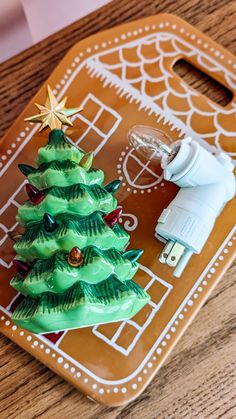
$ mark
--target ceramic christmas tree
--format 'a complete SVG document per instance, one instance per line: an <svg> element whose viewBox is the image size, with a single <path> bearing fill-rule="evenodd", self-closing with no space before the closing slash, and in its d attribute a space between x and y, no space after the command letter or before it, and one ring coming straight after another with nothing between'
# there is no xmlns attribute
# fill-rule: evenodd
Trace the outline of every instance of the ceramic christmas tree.
<svg viewBox="0 0 236 419"><path fill-rule="evenodd" d="M129 241L129 236L118 223L121 211L114 196L120 182L116 180L103 187L104 175L102 170L92 168L93 158L92 154L86 154L75 146L65 135L61 129L53 129L49 135L48 144L38 150L37 168L22 164L18 166L28 180L26 190L29 200L19 208L17 220L25 229L23 234L17 238L14 248L17 254L13 262L17 272L10 285L26 296L12 316L16 324L35 333L43 333L122 320L132 317L147 303L150 296L137 284L131 280L139 267L137 261L142 252L141 250L123 251Z"/></svg>

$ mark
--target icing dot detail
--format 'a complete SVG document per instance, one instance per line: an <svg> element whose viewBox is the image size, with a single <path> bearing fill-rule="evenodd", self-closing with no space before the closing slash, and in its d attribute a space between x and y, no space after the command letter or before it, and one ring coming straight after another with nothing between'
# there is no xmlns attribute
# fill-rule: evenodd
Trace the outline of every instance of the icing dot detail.
<svg viewBox="0 0 236 419"><path fill-rule="evenodd" d="M119 391L117 387L116 386L113 390L114 393L118 393L118 391Z"/></svg>
<svg viewBox="0 0 236 419"><path fill-rule="evenodd" d="M147 366L149 367L147 368L152 368L153 366L152 362L148 362Z"/></svg>
<svg viewBox="0 0 236 419"><path fill-rule="evenodd" d="M30 336L27 336L27 341L31 341L32 340L32 336L28 335Z"/></svg>
<svg viewBox="0 0 236 419"><path fill-rule="evenodd" d="M74 373L75 372L75 368L73 367L70 368L71 373Z"/></svg>
<svg viewBox="0 0 236 419"><path fill-rule="evenodd" d="M68 369L69 368L69 364L67 363L65 363L64 366L65 369Z"/></svg>
<svg viewBox="0 0 236 419"><path fill-rule="evenodd" d="M137 384L135 382L133 385L132 383L132 388L133 390L137 389Z"/></svg>
<svg viewBox="0 0 236 419"><path fill-rule="evenodd" d="M157 354L161 354L162 350L161 348L157 348L156 352Z"/></svg>
<svg viewBox="0 0 236 419"><path fill-rule="evenodd" d="M99 391L100 394L104 394L104 389L102 388L100 388Z"/></svg>
<svg viewBox="0 0 236 419"><path fill-rule="evenodd" d="M48 348L45 349L46 354L49 354L50 353L50 349Z"/></svg>
<svg viewBox="0 0 236 419"><path fill-rule="evenodd" d="M64 360L63 359L62 357L59 357L57 360L58 363L61 364L62 364Z"/></svg>
<svg viewBox="0 0 236 419"><path fill-rule="evenodd" d="M121 390L121 391L123 394L127 392L127 390L124 386Z"/></svg>
<svg viewBox="0 0 236 419"><path fill-rule="evenodd" d="M97 388L97 384L96 383L92 385L92 388L95 389Z"/></svg>
<svg viewBox="0 0 236 419"><path fill-rule="evenodd" d="M81 373L79 372L77 372L76 375L78 378L81 377Z"/></svg>

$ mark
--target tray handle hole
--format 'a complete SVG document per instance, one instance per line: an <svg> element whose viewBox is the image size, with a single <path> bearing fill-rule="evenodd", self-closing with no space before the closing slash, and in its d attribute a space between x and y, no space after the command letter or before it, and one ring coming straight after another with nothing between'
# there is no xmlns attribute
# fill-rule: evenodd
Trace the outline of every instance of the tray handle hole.
<svg viewBox="0 0 236 419"><path fill-rule="evenodd" d="M233 94L230 90L214 79L184 59L180 59L174 64L173 69L176 74L184 80L184 82L214 102L223 107L227 106L231 102L233 98Z"/></svg>

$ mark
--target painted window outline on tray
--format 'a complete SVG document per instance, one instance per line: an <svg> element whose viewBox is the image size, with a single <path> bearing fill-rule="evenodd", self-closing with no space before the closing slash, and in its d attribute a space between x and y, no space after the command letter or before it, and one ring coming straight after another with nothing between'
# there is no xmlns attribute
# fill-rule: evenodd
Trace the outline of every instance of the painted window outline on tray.
<svg viewBox="0 0 236 419"><path fill-rule="evenodd" d="M111 346L116 350L122 353L123 355L128 356L129 354L135 346L137 342L156 314L173 288L173 286L153 273L151 270L139 263L140 270L143 271L151 278L144 288L150 295L152 298L152 294L149 289L153 286L161 286L166 288L166 290L163 294L160 300L155 303L152 299L147 303L151 309L150 314L146 318L146 319L141 327L134 319L132 319L117 323L117 329L112 338L107 337L106 334L100 331L100 325L92 327L93 333L99 338L106 342L110 346ZM129 325L138 330L130 343L126 348L119 344L117 342L121 335L123 330L126 325Z"/></svg>
<svg viewBox="0 0 236 419"><path fill-rule="evenodd" d="M116 111L112 108L106 105L99 99L95 95L89 92L81 104L81 106L84 110L88 105L90 100L94 104L98 105L99 109L95 116L90 120L81 113L75 115L71 119L72 123L77 119L83 122L87 125L87 129L85 129L82 135L78 139L75 143L79 147L83 148L83 144L81 145L85 137L89 134L91 130L94 130L99 137L101 137L101 141L97 147L92 150L95 157L98 154L106 144L113 134L117 129L122 119L121 115ZM114 119L115 121L107 133L105 133L100 129L96 125L96 123L104 111L108 112ZM64 129L65 133L67 128Z"/></svg>

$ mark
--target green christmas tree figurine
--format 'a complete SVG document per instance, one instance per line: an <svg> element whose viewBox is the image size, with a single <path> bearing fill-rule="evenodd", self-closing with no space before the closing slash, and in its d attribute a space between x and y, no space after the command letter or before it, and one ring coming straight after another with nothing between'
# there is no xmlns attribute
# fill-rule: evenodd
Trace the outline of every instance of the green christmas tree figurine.
<svg viewBox="0 0 236 419"><path fill-rule="evenodd" d="M14 312L12 317L16 324L35 333L44 333L81 327L127 319L136 314L147 302L149 297L145 291L131 279L138 269L137 260L143 251L139 250L123 251L129 241L129 236L117 222L121 214L121 210L114 195L119 186L120 181L114 181L103 187L104 175L102 170L92 168L93 154L86 154L75 146L65 135L61 129L53 129L49 135L48 144L38 150L37 169L23 164L18 166L29 182L25 187L29 200L18 209L17 221L26 228L23 235L19 236L14 246L17 255L13 262L18 274L11 280L11 285L26 297Z"/></svg>

